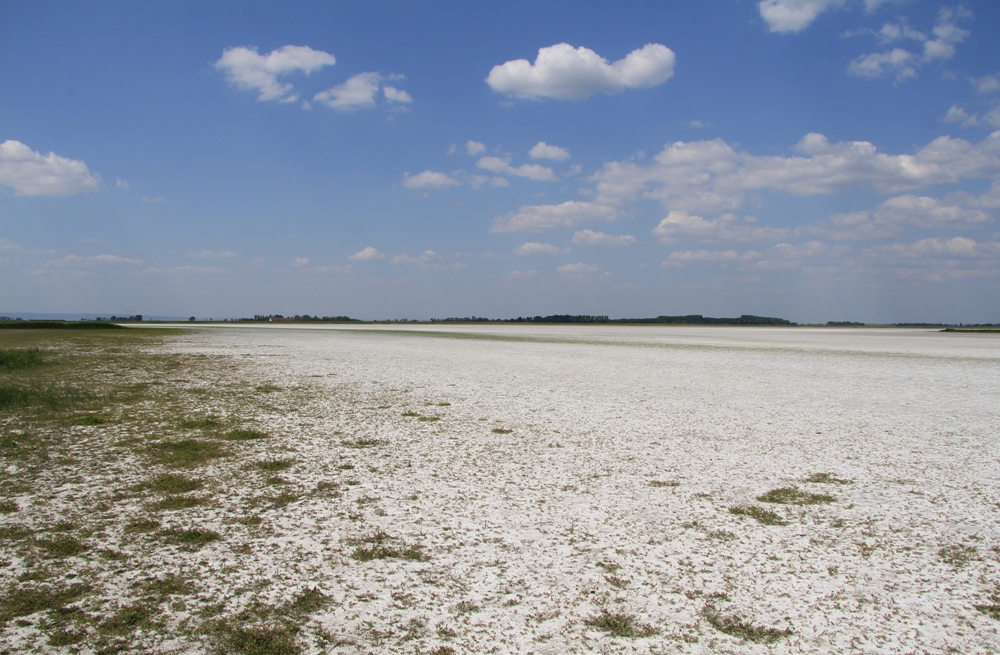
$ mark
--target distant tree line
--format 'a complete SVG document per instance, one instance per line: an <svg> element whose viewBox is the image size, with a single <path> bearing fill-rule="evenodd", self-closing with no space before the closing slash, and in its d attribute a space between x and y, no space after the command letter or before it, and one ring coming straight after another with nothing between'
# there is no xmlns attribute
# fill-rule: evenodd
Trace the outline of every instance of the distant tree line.
<svg viewBox="0 0 1000 655"><path fill-rule="evenodd" d="M575 324L675 324L698 325L796 325L798 324L781 318L742 315L737 318L716 318L699 315L667 316L660 316L653 318L633 318L611 319L606 315L549 315L547 316L521 317L506 319L491 319L480 317L455 317L440 319L431 319L431 322L451 322L460 323L483 322L497 322Z"/></svg>
<svg viewBox="0 0 1000 655"><path fill-rule="evenodd" d="M362 322L358 319L354 319L347 316L315 316L306 314L286 317L280 314L269 314L267 315L256 315L252 318L241 318L236 320L239 322L326 322Z"/></svg>

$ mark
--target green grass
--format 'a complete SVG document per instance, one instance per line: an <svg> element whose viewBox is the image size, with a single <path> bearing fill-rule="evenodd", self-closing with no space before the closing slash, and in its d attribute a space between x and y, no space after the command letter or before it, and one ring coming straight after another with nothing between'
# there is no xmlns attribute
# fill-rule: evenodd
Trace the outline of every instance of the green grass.
<svg viewBox="0 0 1000 655"><path fill-rule="evenodd" d="M786 522L775 512L760 507L752 506L736 506L728 508L731 514L750 517L765 525L786 525Z"/></svg>
<svg viewBox="0 0 1000 655"><path fill-rule="evenodd" d="M365 562L380 559L402 559L416 561L426 561L430 559L423 551L423 547L416 545L410 545L384 532L380 531L356 541L357 545L351 556L355 560Z"/></svg>
<svg viewBox="0 0 1000 655"><path fill-rule="evenodd" d="M174 466L187 467L205 463L210 460L227 456L228 452L213 442L190 439L185 439L178 441L167 441L151 444L150 448L153 454L165 464Z"/></svg>
<svg viewBox="0 0 1000 655"><path fill-rule="evenodd" d="M175 595L188 595L194 593L196 589L193 583L179 575L170 573L158 578L153 579L144 582L139 585L140 590L146 594L151 595L160 599Z"/></svg>
<svg viewBox="0 0 1000 655"><path fill-rule="evenodd" d="M513 430L511 429L499 428L495 428L490 431L495 434L509 434L513 432Z"/></svg>
<svg viewBox="0 0 1000 655"><path fill-rule="evenodd" d="M706 607L701 615L716 629L725 634L751 642L769 644L791 635L793 631L786 629L780 629L755 625L751 622L736 615L725 615L712 607Z"/></svg>
<svg viewBox="0 0 1000 655"><path fill-rule="evenodd" d="M70 408L82 404L91 398L90 394L71 387L55 385L45 385L37 383L29 384L21 384L6 382L0 382L0 409L14 409L34 407L52 410L60 410Z"/></svg>
<svg viewBox="0 0 1000 655"><path fill-rule="evenodd" d="M221 535L213 530L192 528L194 529L169 528L158 533L169 542L193 548L199 548L207 544L221 539Z"/></svg>
<svg viewBox="0 0 1000 655"><path fill-rule="evenodd" d="M382 440L367 438L363 438L352 441L346 441L342 443L346 447L359 449L376 447L384 444Z"/></svg>
<svg viewBox="0 0 1000 655"><path fill-rule="evenodd" d="M236 653L242 655L296 655L302 651L295 642L296 629L287 625L275 624L255 625L251 626L222 624L219 629L219 653Z"/></svg>
<svg viewBox="0 0 1000 655"><path fill-rule="evenodd" d="M161 474L148 483L148 487L155 491L168 494L180 494L201 489L204 483L200 480L193 479L177 474Z"/></svg>
<svg viewBox="0 0 1000 655"><path fill-rule="evenodd" d="M261 470L267 472L275 472L288 470L292 467L295 461L294 459L274 459L270 460L265 460L256 462L256 467Z"/></svg>
<svg viewBox="0 0 1000 655"><path fill-rule="evenodd" d="M814 473L807 477L803 482L815 484L850 484L854 481L837 477L833 474L829 473Z"/></svg>
<svg viewBox="0 0 1000 655"><path fill-rule="evenodd" d="M262 393L270 393L282 391L282 387L271 384L265 384L254 387L256 391Z"/></svg>
<svg viewBox="0 0 1000 655"><path fill-rule="evenodd" d="M99 624L99 629L102 633L121 636L131 635L138 630L143 629L147 630L155 626L153 619L159 612L154 605L143 602L137 602L120 608L116 613Z"/></svg>
<svg viewBox="0 0 1000 655"><path fill-rule="evenodd" d="M176 495L168 495L151 505L151 509L160 511L165 510L175 510L186 509L203 505L205 504L205 499L199 497Z"/></svg>
<svg viewBox="0 0 1000 655"><path fill-rule="evenodd" d="M649 487L660 488L664 488L677 487L681 483L674 481L665 481L653 480L649 482Z"/></svg>
<svg viewBox="0 0 1000 655"><path fill-rule="evenodd" d="M4 499L0 501L0 513L6 514L15 513L19 511L19 505L13 500Z"/></svg>
<svg viewBox="0 0 1000 655"><path fill-rule="evenodd" d="M66 606L78 600L90 591L90 586L83 584L74 584L64 588L41 587L15 587L9 590L0 600L0 625L14 618L31 615L43 611L57 611L64 610Z"/></svg>
<svg viewBox="0 0 1000 655"><path fill-rule="evenodd" d="M836 498L826 494L816 494L802 491L794 487L784 487L774 489L762 495L757 497L757 501L778 504L811 505L835 502Z"/></svg>
<svg viewBox="0 0 1000 655"><path fill-rule="evenodd" d="M292 613L301 615L306 614L311 614L321 609L331 602L331 598L315 588L307 588L300 593L288 606L288 610Z"/></svg>
<svg viewBox="0 0 1000 655"><path fill-rule="evenodd" d="M89 426L102 425L108 422L106 418L95 414L86 414L86 415L75 418L71 420L71 425L82 426Z"/></svg>
<svg viewBox="0 0 1000 655"><path fill-rule="evenodd" d="M651 636L657 633L656 629L651 626L639 624L633 615L617 612L611 612L605 609L598 615L585 620L585 624L603 631L615 637L639 638Z"/></svg>
<svg viewBox="0 0 1000 655"><path fill-rule="evenodd" d="M43 537L35 539L35 545L43 551L46 557L56 559L62 559L78 555L88 550L86 544L72 535L58 534L52 537Z"/></svg>
<svg viewBox="0 0 1000 655"><path fill-rule="evenodd" d="M226 433L223 437L227 440L234 441L240 441L257 440L269 438L270 435L261 431L250 429L235 429Z"/></svg>
<svg viewBox="0 0 1000 655"><path fill-rule="evenodd" d="M957 569L962 568L970 562L981 559L975 547L963 544L956 544L943 547L938 552L938 556L941 560Z"/></svg>
<svg viewBox="0 0 1000 655"><path fill-rule="evenodd" d="M29 349L0 349L0 372L20 370L34 368L46 363L38 347Z"/></svg>
<svg viewBox="0 0 1000 655"><path fill-rule="evenodd" d="M206 417L194 419L189 419L181 421L179 425L185 429L214 429L222 426L222 421L213 416L206 416Z"/></svg>
<svg viewBox="0 0 1000 655"><path fill-rule="evenodd" d="M158 519L146 517L148 518L137 518L130 521L124 526L124 531L127 533L145 533L152 532L160 528L161 523Z"/></svg>

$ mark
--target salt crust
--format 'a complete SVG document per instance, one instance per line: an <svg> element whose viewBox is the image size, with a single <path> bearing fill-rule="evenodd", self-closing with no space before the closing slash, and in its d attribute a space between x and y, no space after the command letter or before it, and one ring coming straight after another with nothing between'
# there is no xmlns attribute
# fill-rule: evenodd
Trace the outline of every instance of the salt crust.
<svg viewBox="0 0 1000 655"><path fill-rule="evenodd" d="M210 508L194 510L202 523L225 537L193 554L175 550L150 552L142 576L199 563L199 593L233 614L255 599L276 605L313 586L334 600L305 623L298 642L307 653L427 653L446 644L459 653L979 653L1000 651L1000 623L974 607L987 602L1000 581L998 478L1000 447L1000 340L996 336L907 330L747 328L475 326L306 329L282 328L193 329L166 343L167 350L233 359L245 384L305 390L295 412L276 412L263 404L244 417L272 435L268 449L293 451L297 464L285 477L300 488L336 480L340 497L312 496L262 512L274 531L243 540L253 554L239 554L237 532ZM381 531L424 550L428 560L352 559L353 540ZM722 633L705 617L714 611L757 626L790 631L770 644ZM586 622L605 611L627 614L657 633L641 638L613 637ZM835 496L836 502L816 505L766 505L755 498L772 489L787 486ZM787 524L765 525L728 509L748 505L775 510ZM207 644L181 638L148 644L159 652L204 652ZM941 549L967 545L975 555L962 565L947 561ZM238 498L246 481L237 475L217 481L227 495ZM815 473L830 473L845 484L806 483ZM62 488L52 492L68 502L86 489Z"/></svg>

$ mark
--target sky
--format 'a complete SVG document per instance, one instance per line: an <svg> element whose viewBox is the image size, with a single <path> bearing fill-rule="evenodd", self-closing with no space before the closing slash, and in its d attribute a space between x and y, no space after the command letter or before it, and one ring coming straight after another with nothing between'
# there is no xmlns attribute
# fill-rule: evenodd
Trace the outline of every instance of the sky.
<svg viewBox="0 0 1000 655"><path fill-rule="evenodd" d="M583 314L636 317L689 314L777 316L800 322L1000 322L1000 4L994 1L852 0L504 1L174 2L10 0L0 10L0 315L27 312L237 317L258 314L346 315L367 320Z"/></svg>

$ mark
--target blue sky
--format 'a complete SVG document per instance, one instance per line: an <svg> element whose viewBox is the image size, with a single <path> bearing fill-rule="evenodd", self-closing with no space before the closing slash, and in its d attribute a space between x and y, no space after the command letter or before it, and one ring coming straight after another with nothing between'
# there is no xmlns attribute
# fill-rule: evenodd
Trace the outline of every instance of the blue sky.
<svg viewBox="0 0 1000 655"><path fill-rule="evenodd" d="M1000 312L1000 4L987 0L947 3L918 0L717 0L713 2L368 2L7 2L0 5L0 244L0 311L230 316L264 313L342 315L368 319L580 313L638 317L664 314L771 315L797 320L998 322Z"/></svg>

